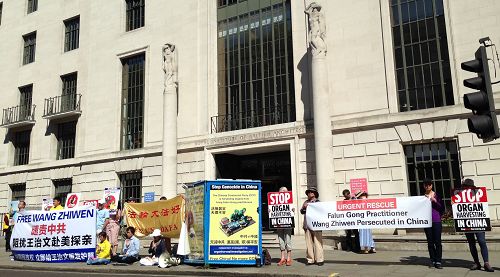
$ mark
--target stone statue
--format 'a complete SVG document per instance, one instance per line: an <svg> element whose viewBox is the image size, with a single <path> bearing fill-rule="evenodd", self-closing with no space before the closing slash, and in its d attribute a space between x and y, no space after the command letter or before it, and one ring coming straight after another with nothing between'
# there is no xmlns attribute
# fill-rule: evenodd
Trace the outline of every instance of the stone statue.
<svg viewBox="0 0 500 277"><path fill-rule="evenodd" d="M306 8L305 12L309 17L309 31L308 42L310 46L313 57L320 56L326 56L327 46L325 41L326 37L326 27L324 15L321 11L321 6L315 2L313 2Z"/></svg>
<svg viewBox="0 0 500 277"><path fill-rule="evenodd" d="M178 83L177 74L177 52L175 49L175 45L171 44L165 44L162 49L163 55L163 70L165 74L164 79L164 90L166 91L170 88L176 88Z"/></svg>

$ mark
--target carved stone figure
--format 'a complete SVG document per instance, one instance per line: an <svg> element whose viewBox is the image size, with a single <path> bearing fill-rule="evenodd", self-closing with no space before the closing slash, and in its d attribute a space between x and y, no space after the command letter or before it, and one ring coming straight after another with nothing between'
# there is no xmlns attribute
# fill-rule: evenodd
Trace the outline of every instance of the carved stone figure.
<svg viewBox="0 0 500 277"><path fill-rule="evenodd" d="M164 77L164 87L165 91L171 88L176 88L178 80L177 77L177 52L175 49L175 45L171 44L165 44L162 49L163 55L163 70L165 74Z"/></svg>
<svg viewBox="0 0 500 277"><path fill-rule="evenodd" d="M324 15L321 11L321 6L315 2L311 2L306 9L305 12L309 17L309 31L308 42L311 48L311 52L313 57L320 56L325 56L327 51L326 38L326 27Z"/></svg>

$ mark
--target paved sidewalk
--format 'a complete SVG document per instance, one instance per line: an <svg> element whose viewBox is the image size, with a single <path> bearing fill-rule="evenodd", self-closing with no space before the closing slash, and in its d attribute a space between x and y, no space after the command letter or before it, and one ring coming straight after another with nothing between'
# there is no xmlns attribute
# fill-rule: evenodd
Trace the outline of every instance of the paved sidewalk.
<svg viewBox="0 0 500 277"><path fill-rule="evenodd" d="M286 267L280 267L276 266L279 256L279 249L271 249L270 252L273 258L273 264L269 266L255 267L230 266L207 269L189 265L182 265L165 269L154 267L144 267L136 264L129 266L116 266L112 265L102 266L88 266L82 263L54 264L12 261L6 252L0 253L0 268L54 271L90 272L144 274L161 274L178 276L182 275L211 276L247 276L251 277L268 276L332 276L336 273L340 276L403 276L407 277L426 276L451 276L455 277L466 276L500 276L500 252L490 252L490 259L496 271L494 274L482 271L468 271L468 266L472 264L470 254L466 252L444 252L443 269L441 270L428 267L427 251L380 251L375 254L364 255L348 252L325 250L325 265L320 267L315 265L305 266L305 250L294 250L294 260L292 266Z"/></svg>

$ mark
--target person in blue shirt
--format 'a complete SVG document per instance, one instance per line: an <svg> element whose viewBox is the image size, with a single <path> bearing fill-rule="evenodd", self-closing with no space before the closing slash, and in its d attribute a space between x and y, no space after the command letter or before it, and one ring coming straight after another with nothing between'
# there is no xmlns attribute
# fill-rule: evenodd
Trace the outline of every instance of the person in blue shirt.
<svg viewBox="0 0 500 277"><path fill-rule="evenodd" d="M140 243L139 239L135 235L135 227L128 227L126 230L127 239L124 242L122 254L112 256L111 261L119 263L133 264L135 262L139 260L139 255Z"/></svg>
<svg viewBox="0 0 500 277"><path fill-rule="evenodd" d="M101 199L98 204L97 216L96 227L97 234L101 233L103 231L103 227L106 219L110 217L110 213L108 209L104 209L104 203Z"/></svg>

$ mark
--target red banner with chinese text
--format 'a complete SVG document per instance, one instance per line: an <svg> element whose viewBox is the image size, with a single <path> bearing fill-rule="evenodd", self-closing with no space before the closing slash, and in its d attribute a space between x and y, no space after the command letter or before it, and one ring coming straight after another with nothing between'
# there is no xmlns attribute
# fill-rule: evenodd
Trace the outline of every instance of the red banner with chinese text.
<svg viewBox="0 0 500 277"><path fill-rule="evenodd" d="M183 196L177 196L171 199L144 203L125 203L125 210L127 225L136 228L135 236L140 237L146 236L152 233L154 229L160 229L163 236L170 238L178 238L180 234L182 220L184 217L185 205Z"/></svg>

